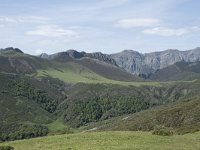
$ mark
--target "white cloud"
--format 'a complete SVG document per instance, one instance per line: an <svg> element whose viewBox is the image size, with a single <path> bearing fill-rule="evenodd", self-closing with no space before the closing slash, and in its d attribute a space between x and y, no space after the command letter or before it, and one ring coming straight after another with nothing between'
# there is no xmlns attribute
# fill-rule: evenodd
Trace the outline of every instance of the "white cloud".
<svg viewBox="0 0 200 150"><path fill-rule="evenodd" d="M145 29L143 32L143 33L148 34L163 36L167 36L165 37L172 36L181 36L185 34L187 34L191 32L189 29L183 28L174 29L170 28L162 27L154 27L156 28L149 29Z"/></svg>
<svg viewBox="0 0 200 150"><path fill-rule="evenodd" d="M2 24L0 24L0 28L6 27Z"/></svg>
<svg viewBox="0 0 200 150"><path fill-rule="evenodd" d="M143 27L150 27L155 26L160 24L160 20L152 18L131 18L129 19L123 19L118 21L116 25L118 27L124 28L128 28Z"/></svg>
<svg viewBox="0 0 200 150"><path fill-rule="evenodd" d="M0 22L9 23L46 23L51 20L50 18L38 16L11 16L13 17L7 16L0 16Z"/></svg>
<svg viewBox="0 0 200 150"><path fill-rule="evenodd" d="M71 38L75 38L79 37L79 35L76 31L69 29L64 29L59 27L55 25L45 25L43 26L38 26L35 30L27 31L26 34L29 35L33 35L46 37L55 38L62 37Z"/></svg>

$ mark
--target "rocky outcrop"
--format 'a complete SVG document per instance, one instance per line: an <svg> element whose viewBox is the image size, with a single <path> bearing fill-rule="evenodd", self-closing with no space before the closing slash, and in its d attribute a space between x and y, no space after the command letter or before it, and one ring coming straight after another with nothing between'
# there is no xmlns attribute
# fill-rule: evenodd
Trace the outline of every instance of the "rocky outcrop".
<svg viewBox="0 0 200 150"><path fill-rule="evenodd" d="M85 53L84 56L85 57L96 59L100 61L106 62L107 63L112 64L116 66L117 65L114 59L113 58L112 59L110 55L101 53L102 52L96 52L94 53Z"/></svg>
<svg viewBox="0 0 200 150"><path fill-rule="evenodd" d="M45 53L43 53L40 55L38 56L41 58L53 60L63 60L67 61L69 60L76 59L87 58L96 59L100 61L105 62L109 64L115 65L115 66L117 65L114 59L112 59L110 55L101 53L102 52L89 53L83 52L79 52L75 50L66 50L68 51L56 53L51 55L49 55Z"/></svg>
<svg viewBox="0 0 200 150"><path fill-rule="evenodd" d="M130 50L126 50L122 52L110 55L116 62L118 66L133 74L140 75L147 77L150 74L154 73L156 70L164 68L181 61L192 62L200 61L200 48L195 48L197 49L194 49L186 51L181 51L173 49L168 50L159 52L155 52L143 54L136 51Z"/></svg>

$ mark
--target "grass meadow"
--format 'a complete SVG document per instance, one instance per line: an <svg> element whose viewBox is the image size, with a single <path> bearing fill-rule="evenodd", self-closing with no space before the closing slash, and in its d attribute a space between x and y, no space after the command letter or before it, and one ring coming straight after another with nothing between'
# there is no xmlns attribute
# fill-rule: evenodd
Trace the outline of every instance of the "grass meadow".
<svg viewBox="0 0 200 150"><path fill-rule="evenodd" d="M166 136L161 136L153 135L149 132L130 132L126 131L122 132L114 131L116 132L89 132L72 134L60 135L50 136L39 138L10 142L0 144L1 145L8 145L12 146L17 150L200 150L200 134L199 132L191 134L180 135Z"/></svg>

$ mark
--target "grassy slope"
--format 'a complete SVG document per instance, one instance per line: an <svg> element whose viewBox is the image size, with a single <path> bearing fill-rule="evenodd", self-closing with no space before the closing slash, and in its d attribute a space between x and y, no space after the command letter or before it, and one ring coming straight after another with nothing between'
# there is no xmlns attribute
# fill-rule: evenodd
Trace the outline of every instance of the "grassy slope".
<svg viewBox="0 0 200 150"><path fill-rule="evenodd" d="M66 83L72 83L70 84L80 83L84 83L91 84L98 83L117 84L126 86L131 85L137 86L144 85L149 85L160 86L160 83L158 82L151 82L133 81L120 81L106 78L92 71L86 67L81 65L74 62L69 62L61 63L63 64L56 62L58 63L54 63L54 66L46 69L41 69L37 70L37 77L39 78L47 76L49 76L53 78L56 78Z"/></svg>
<svg viewBox="0 0 200 150"><path fill-rule="evenodd" d="M168 81L185 80L190 80L199 79L200 77L200 62L179 62L175 64L159 70L154 74L151 77L150 75L150 79L158 81Z"/></svg>
<svg viewBox="0 0 200 150"><path fill-rule="evenodd" d="M124 149L129 150L171 150L171 149L176 150L198 150L200 147L200 143L199 141L200 137L200 133L190 134L168 137L152 135L151 133L147 132L97 132L95 133L83 133L68 135L51 136L47 137L27 140L11 142L7 143L0 144L1 145L10 145L16 148L14 150L105 150L120 150Z"/></svg>
<svg viewBox="0 0 200 150"><path fill-rule="evenodd" d="M65 128L68 126L64 125L63 121L58 119L58 120L55 121L47 125L47 126L51 132L54 132L65 129Z"/></svg>
<svg viewBox="0 0 200 150"><path fill-rule="evenodd" d="M138 78L139 77L133 76L134 75L128 73L125 71L113 65L105 63L106 62L102 62L94 59L84 58L85 59L76 60L76 62L88 68L94 72L106 78L114 80L125 81L138 81L142 80Z"/></svg>

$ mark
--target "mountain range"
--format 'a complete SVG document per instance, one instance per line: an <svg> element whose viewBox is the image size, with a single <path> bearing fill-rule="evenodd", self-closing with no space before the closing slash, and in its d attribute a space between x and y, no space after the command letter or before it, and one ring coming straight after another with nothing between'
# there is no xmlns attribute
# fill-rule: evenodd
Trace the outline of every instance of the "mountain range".
<svg viewBox="0 0 200 150"><path fill-rule="evenodd" d="M174 49L164 50L166 51L147 53L143 54L133 50L125 50L121 52L114 54L104 54L100 52L90 53L83 52L79 52L75 50L70 50L50 55L44 53L39 56L39 57L47 59L59 59L68 60L72 58L73 59L79 59L86 58L86 57L99 60L119 67L132 74L141 76L142 77L147 78L152 74L156 72L157 70L165 68L176 63L177 62L185 61L186 62L193 62L200 61L200 47L193 49L185 51L181 51Z"/></svg>

